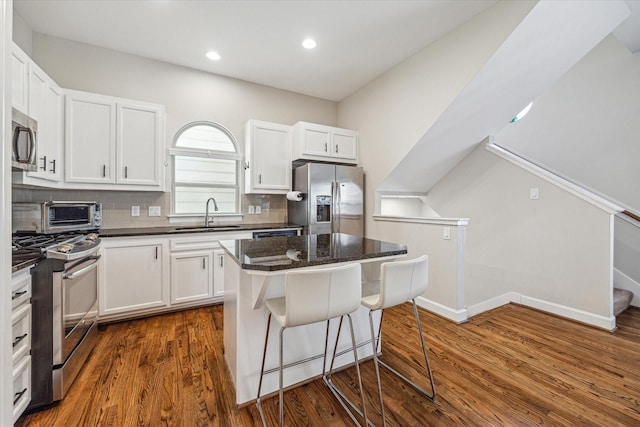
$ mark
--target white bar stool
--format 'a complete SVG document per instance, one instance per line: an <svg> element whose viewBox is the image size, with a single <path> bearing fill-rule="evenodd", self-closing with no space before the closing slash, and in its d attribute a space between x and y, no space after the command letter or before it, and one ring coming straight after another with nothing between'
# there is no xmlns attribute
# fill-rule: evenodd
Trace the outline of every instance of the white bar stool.
<svg viewBox="0 0 640 427"><path fill-rule="evenodd" d="M340 317L340 326L345 315L349 318L353 351L362 401L363 415L366 424L366 410L364 404L364 395L358 360L352 321L350 314L359 309L361 298L361 266L356 263L343 266L310 270L292 271L285 273L285 297L268 299L265 304L269 311L262 363L256 403L264 426L266 422L262 408L260 398L271 320L273 316L280 326L279 343L279 425L283 426L283 333L286 328L305 325L323 321L327 321L327 330L325 338L325 347L323 363L323 378L325 374L328 341L329 323L331 319ZM343 404L352 420L359 425L353 413Z"/></svg>
<svg viewBox="0 0 640 427"><path fill-rule="evenodd" d="M362 305L369 308L369 318L374 360L383 425L386 425L385 418L381 382L379 370L379 365L384 366L428 399L435 401L436 392L420 321L415 299L426 291L428 284L428 257L424 255L412 260L388 262L381 265L381 281L367 282L363 287ZM409 301L413 303L414 316L416 320L428 375L431 387L431 394L390 366L379 359L377 352L379 346L382 326L382 318L384 314L384 309ZM377 338L375 335L372 314L374 310L382 310Z"/></svg>

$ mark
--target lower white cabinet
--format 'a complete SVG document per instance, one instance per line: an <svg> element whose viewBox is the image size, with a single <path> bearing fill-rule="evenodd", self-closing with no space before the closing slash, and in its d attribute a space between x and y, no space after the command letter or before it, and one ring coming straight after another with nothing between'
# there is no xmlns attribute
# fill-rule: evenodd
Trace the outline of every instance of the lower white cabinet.
<svg viewBox="0 0 640 427"><path fill-rule="evenodd" d="M13 353L13 423L19 418L31 401L31 325L31 280L30 267L12 274L12 336L11 334Z"/></svg>
<svg viewBox="0 0 640 427"><path fill-rule="evenodd" d="M224 291L224 251L219 244L219 240L252 238L252 232L241 232L202 233L145 237L125 237L103 238L102 259L99 276L99 313L101 321L115 320L154 314L179 308L193 307L223 301Z"/></svg>
<svg viewBox="0 0 640 427"><path fill-rule="evenodd" d="M171 304L176 304L195 301L212 298L214 293L214 277L213 272L214 254L214 250L204 250L200 251L190 251L171 253Z"/></svg>
<svg viewBox="0 0 640 427"><path fill-rule="evenodd" d="M103 246L102 250L103 258L100 274L99 293L99 313L101 318L107 318L117 314L144 313L151 309L164 308L169 305L169 290L168 286L169 268L169 262L167 248L167 240L162 238L102 238Z"/></svg>

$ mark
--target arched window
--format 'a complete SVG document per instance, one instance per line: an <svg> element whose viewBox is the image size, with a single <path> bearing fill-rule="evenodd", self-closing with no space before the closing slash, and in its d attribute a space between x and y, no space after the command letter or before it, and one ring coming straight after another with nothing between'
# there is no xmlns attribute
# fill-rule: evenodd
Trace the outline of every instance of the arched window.
<svg viewBox="0 0 640 427"><path fill-rule="evenodd" d="M217 214L239 214L239 171L241 156L236 139L230 131L216 123L204 121L188 123L177 132L170 153L173 157L173 214L180 215L204 215L207 201L210 197L214 198L218 207Z"/></svg>

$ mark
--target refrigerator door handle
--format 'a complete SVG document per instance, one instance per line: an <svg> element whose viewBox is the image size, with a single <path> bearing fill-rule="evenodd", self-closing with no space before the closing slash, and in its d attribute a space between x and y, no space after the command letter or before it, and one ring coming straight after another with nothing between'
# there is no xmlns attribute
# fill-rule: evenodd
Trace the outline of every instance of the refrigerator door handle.
<svg viewBox="0 0 640 427"><path fill-rule="evenodd" d="M340 233L340 226L341 214L340 209L341 197L340 190L340 183L337 181L332 182L333 204L333 216L332 220L333 228L334 232Z"/></svg>

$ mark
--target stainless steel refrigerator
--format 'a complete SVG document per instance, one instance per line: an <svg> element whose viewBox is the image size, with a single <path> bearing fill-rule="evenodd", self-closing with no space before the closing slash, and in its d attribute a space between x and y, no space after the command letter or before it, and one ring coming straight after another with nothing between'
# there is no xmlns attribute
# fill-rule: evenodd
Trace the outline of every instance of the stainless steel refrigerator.
<svg viewBox="0 0 640 427"><path fill-rule="evenodd" d="M303 196L302 201L288 201L288 218L290 223L303 226L306 234L344 233L359 236L364 236L363 197L363 171L361 167L316 163L307 163L295 168L293 172L293 190L301 192Z"/></svg>

